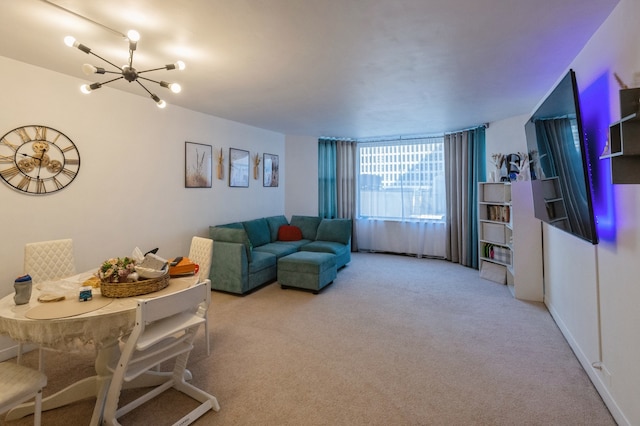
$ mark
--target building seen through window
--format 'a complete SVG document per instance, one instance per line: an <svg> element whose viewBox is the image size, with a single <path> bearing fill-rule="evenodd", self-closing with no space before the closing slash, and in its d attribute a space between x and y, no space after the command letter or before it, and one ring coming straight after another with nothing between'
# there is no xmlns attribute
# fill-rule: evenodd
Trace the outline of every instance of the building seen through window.
<svg viewBox="0 0 640 426"><path fill-rule="evenodd" d="M359 198L359 217L366 218L401 220L444 220L446 211L446 202L444 170L444 137L359 143Z"/></svg>

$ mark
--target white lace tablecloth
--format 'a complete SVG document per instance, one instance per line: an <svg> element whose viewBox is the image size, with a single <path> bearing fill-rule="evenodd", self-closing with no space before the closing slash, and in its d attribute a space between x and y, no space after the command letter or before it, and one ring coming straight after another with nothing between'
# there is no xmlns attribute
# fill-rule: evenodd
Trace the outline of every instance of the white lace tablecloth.
<svg viewBox="0 0 640 426"><path fill-rule="evenodd" d="M79 351L85 349L95 350L112 343L121 336L131 331L134 325L137 299L155 297L185 288L198 282L195 276L186 277L171 279L168 287L158 292L135 297L115 299L107 305L91 312L65 318L33 320L24 316L28 310L40 304L37 300L40 293L39 287L34 285L30 302L24 305L15 305L13 298L13 292L0 300L0 334L4 334L19 342L26 343L35 343L41 346L54 349L68 351Z"/></svg>

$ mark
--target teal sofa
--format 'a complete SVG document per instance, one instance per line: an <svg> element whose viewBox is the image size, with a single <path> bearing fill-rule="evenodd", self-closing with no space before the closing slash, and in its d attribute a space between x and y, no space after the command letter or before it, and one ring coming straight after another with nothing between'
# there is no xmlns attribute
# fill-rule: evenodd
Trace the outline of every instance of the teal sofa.
<svg viewBox="0 0 640 426"><path fill-rule="evenodd" d="M212 289L240 295L244 295L261 286L277 280L277 259L299 251L324 252L334 254L337 270L350 263L352 222L350 219L323 219L319 217L294 215L289 223L284 215L280 215L221 225L210 226L209 236L214 241L210 277ZM293 241L282 241L278 239L280 227L286 225L297 227L303 238Z"/></svg>

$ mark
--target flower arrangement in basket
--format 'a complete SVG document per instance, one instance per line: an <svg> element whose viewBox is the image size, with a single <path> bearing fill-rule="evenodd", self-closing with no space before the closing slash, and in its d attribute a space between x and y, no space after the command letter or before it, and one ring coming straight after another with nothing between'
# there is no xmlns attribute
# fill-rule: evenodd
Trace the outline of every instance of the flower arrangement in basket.
<svg viewBox="0 0 640 426"><path fill-rule="evenodd" d="M126 257L122 258L118 257L119 258L112 258L105 261L98 270L98 277L102 282L115 283L124 283L137 280L137 276L134 275L130 280L129 276L135 273L135 262L132 258Z"/></svg>
<svg viewBox="0 0 640 426"><path fill-rule="evenodd" d="M118 298L121 297L128 297L146 294L160 290L168 286L169 282L169 276L167 271L157 271L162 274L153 278L139 280L140 276L136 270L136 261L132 258L128 257L118 258L107 259L101 266L96 274L100 281L101 296Z"/></svg>

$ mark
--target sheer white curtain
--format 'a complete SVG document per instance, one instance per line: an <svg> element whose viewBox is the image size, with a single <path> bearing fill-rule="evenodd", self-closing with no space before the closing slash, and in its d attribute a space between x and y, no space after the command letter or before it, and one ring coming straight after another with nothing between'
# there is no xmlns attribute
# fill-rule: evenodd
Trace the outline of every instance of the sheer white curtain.
<svg viewBox="0 0 640 426"><path fill-rule="evenodd" d="M429 257L446 258L446 245L447 235L445 222L429 221L395 221L364 218L356 220L356 225L360 250L388 252L415 255L419 257Z"/></svg>

